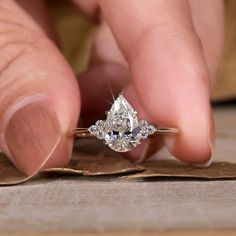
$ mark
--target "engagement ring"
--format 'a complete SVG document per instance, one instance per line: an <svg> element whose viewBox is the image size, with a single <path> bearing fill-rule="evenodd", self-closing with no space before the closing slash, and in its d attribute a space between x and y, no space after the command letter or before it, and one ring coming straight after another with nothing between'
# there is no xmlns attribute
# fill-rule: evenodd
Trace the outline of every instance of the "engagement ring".
<svg viewBox="0 0 236 236"><path fill-rule="evenodd" d="M151 135L162 134L176 134L180 131L176 128L156 127L150 124L144 120L138 120L137 113L130 104L124 97L125 96L120 95L115 101L111 108L107 113L107 117L106 120L98 120L95 124L88 128L77 128L74 133L76 137L95 137L98 139L104 140L105 144L109 146L113 150L117 152L126 152L130 151L134 148L141 143L141 140L146 139Z"/></svg>

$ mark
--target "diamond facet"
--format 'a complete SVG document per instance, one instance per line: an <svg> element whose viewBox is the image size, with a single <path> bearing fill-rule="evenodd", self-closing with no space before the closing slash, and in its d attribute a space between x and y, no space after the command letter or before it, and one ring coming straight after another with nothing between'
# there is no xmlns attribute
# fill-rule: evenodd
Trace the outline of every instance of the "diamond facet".
<svg viewBox="0 0 236 236"><path fill-rule="evenodd" d="M139 144L141 139L145 139L156 131L156 128L145 121L138 121L137 113L128 102L121 94L115 101L107 115L106 121L98 120L95 125L92 125L88 130L93 134L99 139L104 139L106 144L113 150L119 152L126 152L131 150Z"/></svg>

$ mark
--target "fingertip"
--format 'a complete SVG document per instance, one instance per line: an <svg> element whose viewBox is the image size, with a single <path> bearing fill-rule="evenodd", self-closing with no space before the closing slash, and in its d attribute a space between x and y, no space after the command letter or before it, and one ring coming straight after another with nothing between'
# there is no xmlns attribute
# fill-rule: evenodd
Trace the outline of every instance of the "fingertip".
<svg viewBox="0 0 236 236"><path fill-rule="evenodd" d="M214 143L214 133L213 128L199 130L195 129L196 130L186 129L182 128L180 134L176 135L168 136L165 137L165 143L170 152L178 159L187 163L193 164L197 164L202 166L209 165L213 159ZM214 127L211 123L209 127Z"/></svg>
<svg viewBox="0 0 236 236"><path fill-rule="evenodd" d="M73 140L67 137L68 130L76 126L77 114L76 109L71 109L69 105L61 109L61 102L64 98L58 93L54 96L46 90L42 90L40 94L36 94L19 98L7 106L1 118L1 134L0 145L4 152L17 168L28 175L33 175L42 169L53 167L61 167L66 165L70 161Z"/></svg>
<svg viewBox="0 0 236 236"><path fill-rule="evenodd" d="M18 100L17 104L13 105L6 111L5 116L6 125L3 138L5 152L13 163L23 172L29 175L35 174L45 166L61 166L66 164L69 160L72 140L65 139L57 113L47 100L41 100L37 101L33 98L29 96L27 104L27 99L20 102Z"/></svg>

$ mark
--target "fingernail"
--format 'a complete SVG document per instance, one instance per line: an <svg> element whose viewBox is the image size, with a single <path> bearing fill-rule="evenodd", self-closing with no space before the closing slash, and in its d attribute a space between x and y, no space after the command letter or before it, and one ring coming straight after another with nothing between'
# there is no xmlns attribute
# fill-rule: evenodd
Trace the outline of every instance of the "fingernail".
<svg viewBox="0 0 236 236"><path fill-rule="evenodd" d="M215 124L213 118L212 121L209 127L208 134L208 143L210 151L210 153L209 157L206 162L202 163L196 164L193 166L200 167L209 167L211 164L213 160L214 152L215 139L214 130Z"/></svg>
<svg viewBox="0 0 236 236"><path fill-rule="evenodd" d="M150 147L150 144L148 140L146 143L142 145L141 154L139 154L138 158L137 158L133 161L137 164L141 163L148 158L148 151Z"/></svg>
<svg viewBox="0 0 236 236"><path fill-rule="evenodd" d="M139 158L135 160L135 164L136 162L137 164L142 162L149 158L151 158L163 145L163 140L161 139L158 140L154 138L149 138L143 146L142 149L141 154Z"/></svg>
<svg viewBox="0 0 236 236"><path fill-rule="evenodd" d="M19 109L12 115L7 124L5 134L5 142L8 149L10 153L10 158L19 169L30 176L40 170L47 161L52 155L60 141L61 133L59 122L56 113L44 102L40 101L36 102L30 103L23 107Z"/></svg>
<svg viewBox="0 0 236 236"><path fill-rule="evenodd" d="M144 140L143 142L131 151L127 153L125 153L125 156L129 159L133 161L131 162L138 163L142 162L145 157L145 155L148 144L149 141L148 140Z"/></svg>
<svg viewBox="0 0 236 236"><path fill-rule="evenodd" d="M143 151L140 157L136 162L137 164L140 163L141 163L152 156L156 151L156 146L155 148L152 144L151 146L151 142L147 142L147 143L144 147Z"/></svg>
<svg viewBox="0 0 236 236"><path fill-rule="evenodd" d="M213 156L214 150L213 146L210 144L209 143L210 151L210 155L209 159L205 162L203 163L193 164L194 166L199 167L204 167L202 168L206 167L209 167L211 164L213 160Z"/></svg>

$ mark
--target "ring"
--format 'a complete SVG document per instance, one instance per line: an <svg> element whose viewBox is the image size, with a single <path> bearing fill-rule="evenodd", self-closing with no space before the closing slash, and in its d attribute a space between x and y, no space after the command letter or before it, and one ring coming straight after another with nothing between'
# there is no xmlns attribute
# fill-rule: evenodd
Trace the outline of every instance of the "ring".
<svg viewBox="0 0 236 236"><path fill-rule="evenodd" d="M178 134L179 130L176 128L156 127L150 124L144 120L138 120L137 113L123 95L119 95L119 96L114 102L110 110L111 111L106 112L107 116L106 120L98 120L95 124L88 128L76 128L74 131L74 135L79 138L88 137L95 137L98 139L104 140L106 145L107 145L113 150L117 152L126 152L130 151L134 148L141 143L141 140L146 139L151 135L164 134Z"/></svg>

